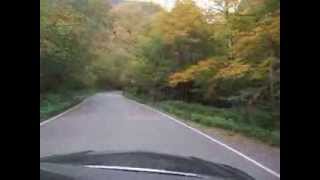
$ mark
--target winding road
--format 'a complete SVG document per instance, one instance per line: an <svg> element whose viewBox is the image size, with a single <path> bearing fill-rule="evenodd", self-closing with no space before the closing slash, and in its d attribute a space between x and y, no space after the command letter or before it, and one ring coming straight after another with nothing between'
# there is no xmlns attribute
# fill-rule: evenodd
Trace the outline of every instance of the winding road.
<svg viewBox="0 0 320 180"><path fill-rule="evenodd" d="M87 99L79 105L73 108L67 112L46 121L40 124L40 157L51 155L64 154L89 150L100 151L149 151L184 156L192 156L215 162L227 164L240 169L246 172L258 180L275 180L280 179L280 172L272 167L265 167L262 162L258 162L226 145L222 142L217 140L213 137L209 137L202 133L180 122L169 116L144 105L135 102L124 97L118 92L107 92L105 93L99 93Z"/></svg>

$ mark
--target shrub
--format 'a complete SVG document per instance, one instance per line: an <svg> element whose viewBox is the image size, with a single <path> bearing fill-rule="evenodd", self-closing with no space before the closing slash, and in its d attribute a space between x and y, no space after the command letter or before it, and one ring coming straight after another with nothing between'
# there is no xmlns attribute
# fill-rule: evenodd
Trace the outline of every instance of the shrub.
<svg viewBox="0 0 320 180"><path fill-rule="evenodd" d="M199 104L190 103L186 103L182 101L164 101L158 103L158 107L166 112L171 113L178 117L182 118L186 120L190 120L203 125L210 127L212 126L241 133L245 135L250 137L254 137L268 143L272 145L280 145L280 135L279 131L276 126L273 125L272 116L273 115L268 112L261 110L254 111L250 116L250 118L246 117L245 111L241 111L241 109L229 109L206 106Z"/></svg>

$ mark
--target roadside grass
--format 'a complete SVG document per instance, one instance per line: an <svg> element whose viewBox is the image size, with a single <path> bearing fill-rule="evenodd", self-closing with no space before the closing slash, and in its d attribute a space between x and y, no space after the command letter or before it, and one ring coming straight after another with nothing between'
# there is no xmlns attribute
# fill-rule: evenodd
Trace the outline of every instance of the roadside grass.
<svg viewBox="0 0 320 180"><path fill-rule="evenodd" d="M258 111L252 114L250 120L246 120L246 115L239 110L233 109L218 108L206 106L199 104L188 103L180 101L164 101L157 103L157 107L166 112L174 115L180 118L202 124L208 127L216 127L228 130L242 134L249 137L253 137L271 145L278 146L280 145L280 131L276 128L266 122L267 121L272 121L271 116L268 116L268 112Z"/></svg>
<svg viewBox="0 0 320 180"><path fill-rule="evenodd" d="M97 92L98 91L94 89L90 89L88 90L73 90L75 91L69 90L65 91L61 90L53 92L43 93L45 94L40 94L40 122L49 118L79 103L87 97Z"/></svg>
<svg viewBox="0 0 320 180"><path fill-rule="evenodd" d="M219 108L193 103L188 103L181 101L174 101L170 100L166 101L161 101L156 103L152 103L145 97L137 96L130 94L124 94L129 98L136 100L136 101L150 105L164 112L166 112L175 116L182 119L198 123L207 127L216 127L224 129L257 139L270 145L275 146L280 146L280 131L278 127L274 126L272 117L271 113L262 110L258 110L252 113L248 116L242 109L228 108Z"/></svg>

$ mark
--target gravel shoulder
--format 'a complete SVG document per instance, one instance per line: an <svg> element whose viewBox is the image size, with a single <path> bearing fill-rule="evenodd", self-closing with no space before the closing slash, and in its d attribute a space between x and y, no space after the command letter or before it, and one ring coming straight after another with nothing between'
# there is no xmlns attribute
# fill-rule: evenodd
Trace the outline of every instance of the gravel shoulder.
<svg viewBox="0 0 320 180"><path fill-rule="evenodd" d="M255 139L246 137L238 133L233 132L226 130L218 128L211 127L207 127L203 125L189 121L178 119L186 124L203 132L210 136L223 142L245 154L254 159L258 161L263 161L265 166L271 167L275 170L280 173L280 148L271 146L261 142Z"/></svg>

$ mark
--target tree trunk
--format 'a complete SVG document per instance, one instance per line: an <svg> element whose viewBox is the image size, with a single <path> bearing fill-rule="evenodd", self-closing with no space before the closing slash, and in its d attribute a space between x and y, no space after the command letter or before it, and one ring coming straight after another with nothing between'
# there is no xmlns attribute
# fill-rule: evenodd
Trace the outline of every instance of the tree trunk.
<svg viewBox="0 0 320 180"><path fill-rule="evenodd" d="M230 50L229 59L232 60L234 59L233 46L233 37L230 37L228 41L228 46Z"/></svg>
<svg viewBox="0 0 320 180"><path fill-rule="evenodd" d="M274 109L275 100L274 99L274 87L273 68L274 61L272 58L269 72L269 83L270 93L270 97L272 109Z"/></svg>

